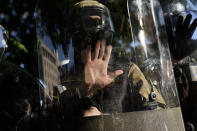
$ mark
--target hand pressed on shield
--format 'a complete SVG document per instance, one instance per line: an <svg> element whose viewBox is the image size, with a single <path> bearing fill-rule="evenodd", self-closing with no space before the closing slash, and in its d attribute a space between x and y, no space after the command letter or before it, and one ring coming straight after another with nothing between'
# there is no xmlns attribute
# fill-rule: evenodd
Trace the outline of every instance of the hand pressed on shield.
<svg viewBox="0 0 197 131"><path fill-rule="evenodd" d="M108 65L110 59L112 48L112 46L111 45L107 46L107 52L105 56L105 41L103 40L101 41L97 41L95 49L94 55L91 54L91 48L90 44L86 50L86 61L84 71L84 83L83 90L85 90L86 94L86 96L93 96L94 93L98 90L103 88L111 83L112 83L115 78L123 73L123 71L121 70L117 70L113 72L109 72L107 71Z"/></svg>
<svg viewBox="0 0 197 131"><path fill-rule="evenodd" d="M181 16L178 17L176 22L175 24L174 31L174 35L173 33L172 26L169 19L168 21L167 19L167 25L168 23L167 30L169 42L169 47L174 59L174 60L178 60L178 61L189 55L197 49L197 42L196 40L192 40L192 37L196 29L197 25L197 18L195 18L192 22L192 15L190 14L188 14L185 19Z"/></svg>

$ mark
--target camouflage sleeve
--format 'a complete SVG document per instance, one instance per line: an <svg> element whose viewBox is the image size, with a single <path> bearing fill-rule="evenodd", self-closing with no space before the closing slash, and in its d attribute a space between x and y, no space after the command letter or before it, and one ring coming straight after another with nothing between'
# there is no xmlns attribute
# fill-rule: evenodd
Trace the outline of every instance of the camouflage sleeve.
<svg viewBox="0 0 197 131"><path fill-rule="evenodd" d="M93 103L92 99L88 97L84 96L81 95L79 88L67 88L67 90L63 92L60 96L60 102L63 113L65 116L80 117L83 115L83 111L86 110L90 109L91 106L95 106L95 103Z"/></svg>
<svg viewBox="0 0 197 131"><path fill-rule="evenodd" d="M153 90L156 95L156 99L157 103L162 105L166 105L166 104L161 94L156 87L153 86L149 84L144 75L136 64L132 63L131 62L131 67L130 67L128 75L129 80L129 84L130 83L132 84L132 88L138 88L137 91L139 92L137 92L141 97L145 99L145 103L149 102L150 100L150 95L152 91Z"/></svg>

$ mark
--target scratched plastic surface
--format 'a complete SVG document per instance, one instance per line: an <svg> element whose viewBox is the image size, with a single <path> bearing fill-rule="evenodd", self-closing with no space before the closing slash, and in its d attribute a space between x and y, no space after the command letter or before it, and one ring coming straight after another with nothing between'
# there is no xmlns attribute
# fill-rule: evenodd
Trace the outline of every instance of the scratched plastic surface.
<svg viewBox="0 0 197 131"><path fill-rule="evenodd" d="M173 0L168 2L166 1L161 1L161 4L164 11L167 27L171 27L168 29L168 33L171 29L172 30L176 31L178 28L177 24L181 16L183 19L181 27L182 26L183 28L183 23L189 22L187 23L190 24L186 27L185 28L185 33L181 33L185 35L180 35L179 38L182 38L182 42L186 43L185 44L185 45L189 45L188 47L186 46L184 47L185 51L182 51L182 54L186 54L184 58L183 56L179 62L179 64L195 63L197 62L196 53L196 44L195 44L197 40L197 29L193 27L197 17L197 2L193 0ZM174 33L172 35L174 39L175 40L178 34ZM189 19L188 20L190 14L191 18ZM179 27L180 29L180 26Z"/></svg>
<svg viewBox="0 0 197 131"><path fill-rule="evenodd" d="M178 95L176 89L165 29L165 24L163 18L163 13L159 4L156 0L83 0L64 0L56 1L52 0L44 1L40 0L36 1L22 1L19 3L14 0L4 0L0 14L0 21L5 30L0 25L0 86L1 90L0 95L0 121L1 125L0 130L24 131L39 130L56 131L69 130L73 131L78 130L97 130L97 125L99 131L106 130L123 131L132 129L133 130L183 130L183 126L179 104ZM97 112L89 116L100 115L96 117L82 117L90 108ZM98 79L94 81L96 75ZM96 65L95 61L100 63Z"/></svg>
<svg viewBox="0 0 197 131"><path fill-rule="evenodd" d="M158 2L154 1L132 0L134 1L122 2L118 1L114 2L107 1L98 3L102 11L96 11L89 5L88 9L79 13L79 17L73 16L77 14L72 14L72 11L75 10L77 4L73 2L73 3L64 7L57 5L53 6L54 10L49 9L53 7L46 7L42 9L42 2L38 11L37 27L38 45L40 48L39 62L40 78L46 85L46 90L51 97L56 98L57 93L54 89L62 90L60 94L68 89L79 92L80 89L84 81L85 51L89 42L92 48L92 55L95 51L95 45L98 40L106 40L106 46L112 45L112 50L107 67L107 74L117 70L122 70L124 73L116 77L113 82L110 83L102 89L97 91L92 98L94 107L95 106L103 113L113 113L128 112L144 110L162 109L179 106L179 102L173 73L172 66L165 29L165 23L163 17L163 13ZM91 21L93 15L100 18L97 22ZM92 36L94 28L97 28L100 32ZM122 4L124 8L115 8L118 4ZM60 10L61 17L57 14ZM156 94L156 99L152 98ZM66 2L61 3L66 5Z"/></svg>

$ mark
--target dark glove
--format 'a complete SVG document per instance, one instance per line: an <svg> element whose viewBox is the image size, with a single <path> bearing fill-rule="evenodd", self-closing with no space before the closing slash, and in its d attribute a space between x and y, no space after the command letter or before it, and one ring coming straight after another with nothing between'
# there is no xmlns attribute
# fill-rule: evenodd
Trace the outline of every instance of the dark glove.
<svg viewBox="0 0 197 131"><path fill-rule="evenodd" d="M197 19L195 19L191 24L192 15L190 14L188 14L185 19L184 21L183 16L179 16L176 21L174 29L173 28L169 19L166 19L166 24L168 36L169 44L170 51L172 55L174 60L180 60L185 57L189 55L194 51L196 50L197 46L197 40L193 40L191 39L194 32L197 26Z"/></svg>

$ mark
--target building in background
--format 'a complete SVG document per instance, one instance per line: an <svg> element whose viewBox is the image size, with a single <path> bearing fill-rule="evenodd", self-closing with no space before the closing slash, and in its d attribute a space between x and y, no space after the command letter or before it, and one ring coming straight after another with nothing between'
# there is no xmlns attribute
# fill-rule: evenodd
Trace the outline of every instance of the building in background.
<svg viewBox="0 0 197 131"><path fill-rule="evenodd" d="M59 61L58 60L58 54L56 50L52 51L43 43L41 42L39 42L39 48L40 52L39 57L39 67L40 79L46 84L48 88L45 89L48 94L52 97L53 97L53 88L58 86L60 83L60 74L58 70Z"/></svg>

